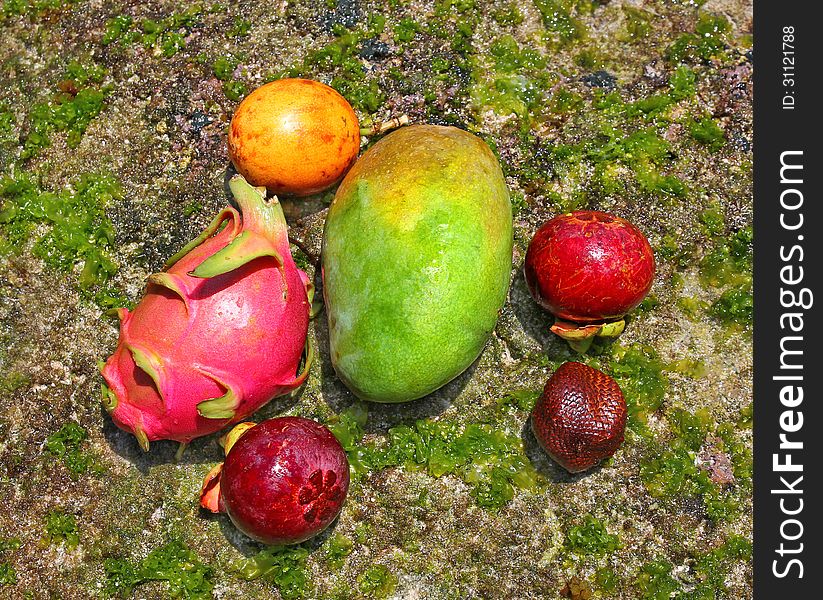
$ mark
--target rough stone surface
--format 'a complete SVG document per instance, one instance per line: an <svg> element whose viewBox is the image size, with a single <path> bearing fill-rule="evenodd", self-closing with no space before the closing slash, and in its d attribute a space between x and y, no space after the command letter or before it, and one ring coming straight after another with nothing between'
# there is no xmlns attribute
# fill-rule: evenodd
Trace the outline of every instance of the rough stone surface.
<svg viewBox="0 0 823 600"><path fill-rule="evenodd" d="M508 391L541 388L555 365L573 356L549 331L551 320L530 298L521 272L528 241L543 221L573 206L608 211L631 220L646 233L657 254L656 306L635 312L618 343L626 347L650 346L667 366L689 361L702 368L664 370L668 386L661 406L647 415L648 436L630 435L612 460L593 471L569 477L542 452L527 427L527 411L506 411L494 424L522 437L526 454L545 481L533 490L516 489L513 500L497 512L478 507L464 482L453 476L434 478L419 470L397 467L372 472L353 484L341 516L330 532L307 544L308 598L369 598L361 576L373 563L384 565L397 577L394 598L568 598L572 579L593 590L591 598L644 599L638 580L643 565L661 558L671 562L678 589L689 591L707 576L693 571L694 560L735 535L751 539L751 490L742 490L742 513L735 519L711 521L698 497L663 502L651 496L640 474L652 439L663 445L672 437L671 410L705 411L718 426L732 423L743 446L751 449L751 429L735 425L751 402L751 326L724 323L707 310L726 288L707 285L698 265L710 247L702 217L710 207L721 216L721 238L751 224L751 2L744 0L677 1L623 0L554 3L571 8L586 35L560 42L539 13L550 1L512 3L501 0L253 1L239 3L51 1L5 3L0 22L0 124L0 178L24 171L38 175L43 189L58 191L84 173L113 173L124 193L105 208L116 232L112 255L119 268L108 283L132 302L139 299L147 276L204 227L226 202L226 128L236 104L229 82L243 83L247 91L292 69L339 87L353 101L362 123L406 113L414 123L450 123L475 131L496 146L515 202L515 266L509 298L485 352L466 373L422 401L370 408L366 437L380 439L391 426L421 418L450 419L462 424L486 422ZM19 538L20 546L2 551L0 562L15 570L16 582L0 583L0 598L104 598L104 561L109 558L141 559L171 539L180 539L214 570L215 598L280 597L273 582L240 580L230 566L260 549L222 517L198 511L199 483L222 454L215 435L195 441L177 463L174 443L157 443L144 455L133 438L114 427L101 406L97 362L114 350L118 331L78 284L82 260L71 273L53 269L33 253L34 241L50 227L41 223L32 230L30 243L0 257L0 539ZM686 183L683 196L640 189L629 156L608 164L613 188L590 185L599 175L592 158L565 167L553 150L562 145L597 144L595 94L616 92L627 104L667 92L676 67L666 51L684 32L693 32L700 15L722 15L731 26L717 55L687 63L696 76L695 94L669 108L666 119L642 121L671 146L658 160L660 171ZM32 126L32 106L52 99L72 60L107 69L99 88L111 86L104 106L72 149L65 133L50 132L51 144L27 159L19 154ZM257 417L294 413L328 422L355 399L335 377L328 358L327 330L323 315L309 326L321 355L298 396L274 400ZM534 85L538 100L516 115L488 100L497 39L507 35L547 59L516 85ZM143 19L159 20L199 6L194 24L179 26L182 47L169 56L145 38L103 44L109 19L129 14L139 34ZM308 199L284 202L292 237L313 255L319 250L329 192ZM573 554L564 542L568 528L589 512L620 538L620 548L601 556ZM46 439L73 420L89 433L80 447L96 466L74 479L63 461L45 449ZM346 33L343 28L361 28L361 41L348 53L363 71L352 77L330 62L304 60ZM712 437L694 463L724 485L740 486L722 444ZM750 560L730 561L718 598L751 598ZM47 539L46 516L56 509L75 516L80 539L76 549ZM710 118L723 132L718 148L693 137L689 118ZM336 532L354 541L353 552L339 565L329 563L324 547ZM168 598L167 583L149 582L135 588L135 598ZM600 589L594 573L607 566L617 575L614 590ZM379 104L353 97L376 80ZM232 61L224 82L216 77L214 65L223 56ZM382 33L368 30L373 14L387 17ZM437 38L427 27L444 22L449 35ZM558 103L566 92L579 99L568 109ZM462 38L453 33L463 19L469 28ZM468 39L468 50L455 47L457 39Z"/></svg>

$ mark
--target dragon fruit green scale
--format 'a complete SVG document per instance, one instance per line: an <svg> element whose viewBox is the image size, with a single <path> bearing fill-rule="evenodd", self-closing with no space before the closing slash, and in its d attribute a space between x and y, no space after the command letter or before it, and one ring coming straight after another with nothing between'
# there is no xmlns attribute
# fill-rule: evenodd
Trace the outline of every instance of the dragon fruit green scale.
<svg viewBox="0 0 823 600"><path fill-rule="evenodd" d="M306 339L313 288L306 275L297 268L290 253L286 222L277 198L266 200L262 189L253 187L238 175L229 184L241 212L227 206L201 234L167 262L165 271L150 275L145 295L133 312L119 308L120 332L118 347L102 368L104 404L116 425L134 434L145 451L153 440L167 439L185 443L242 420L275 397L290 392L304 383L314 354Z"/></svg>

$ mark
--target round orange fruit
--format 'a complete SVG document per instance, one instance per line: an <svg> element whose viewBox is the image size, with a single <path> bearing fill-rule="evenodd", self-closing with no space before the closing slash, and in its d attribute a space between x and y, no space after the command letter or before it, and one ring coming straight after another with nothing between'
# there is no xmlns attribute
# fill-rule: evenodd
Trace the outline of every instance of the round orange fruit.
<svg viewBox="0 0 823 600"><path fill-rule="evenodd" d="M360 144L359 124L351 105L334 89L319 82L303 79L280 79L257 88L240 103L231 121L228 144L230 158L238 172L254 185L266 187L270 193L303 196L324 190L340 180L357 158Z"/></svg>

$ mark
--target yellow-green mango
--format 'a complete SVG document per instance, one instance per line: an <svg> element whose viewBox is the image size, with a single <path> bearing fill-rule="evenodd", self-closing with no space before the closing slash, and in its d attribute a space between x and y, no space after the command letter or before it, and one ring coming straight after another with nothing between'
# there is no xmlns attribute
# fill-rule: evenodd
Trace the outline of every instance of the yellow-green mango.
<svg viewBox="0 0 823 600"><path fill-rule="evenodd" d="M329 327L331 361L339 377L359 398L379 402L402 402L419 398L446 384L466 369L478 357L491 334L507 295L512 265L512 211L503 173L493 153L480 138L457 128L418 124L393 131L364 153L343 180L332 203L326 221L322 255L324 291Z"/></svg>

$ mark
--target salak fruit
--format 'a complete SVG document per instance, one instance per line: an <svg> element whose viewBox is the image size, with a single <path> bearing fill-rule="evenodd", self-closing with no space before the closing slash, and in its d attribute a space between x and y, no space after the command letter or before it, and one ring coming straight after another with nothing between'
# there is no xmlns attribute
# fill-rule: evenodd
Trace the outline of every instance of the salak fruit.
<svg viewBox="0 0 823 600"><path fill-rule="evenodd" d="M625 314L638 305L649 292L654 278L655 266L653 251L645 236L629 221L606 213L594 211L578 211L555 217L539 228L529 245L524 266L525 278L532 295L539 304L557 318L551 330L568 341L575 350L585 353L595 336L615 337L623 331Z"/></svg>
<svg viewBox="0 0 823 600"><path fill-rule="evenodd" d="M225 512L240 531L261 543L278 545L299 543L321 532L339 515L347 494L350 479L348 458L340 443L326 427L314 421L300 417L280 417L265 421L256 426L252 423L241 423L225 437L226 460L207 475L201 493L201 506L213 512Z"/></svg>
<svg viewBox="0 0 823 600"><path fill-rule="evenodd" d="M340 379L361 399L380 402L401 402L420 398L454 379L478 357L492 332L507 295L512 262L512 216L509 196L501 169L491 150L480 138L454 127L419 125L399 129L380 140L357 161L339 186L326 220L322 257L324 290L329 327L331 361Z"/></svg>
<svg viewBox="0 0 823 600"><path fill-rule="evenodd" d="M621 390L616 382L603 372L578 362L566 362L559 367L546 383L543 393L532 411L532 428L539 443L556 462L572 473L587 470L613 455L623 441L627 415L627 407Z"/></svg>
<svg viewBox="0 0 823 600"><path fill-rule="evenodd" d="M248 95L237 108L231 121L228 140L229 155L238 172L254 185L265 186L271 193L303 196L322 191L340 180L356 159L360 148L360 133L358 120L350 104L334 89L317 81L302 79L282 79L261 86Z"/></svg>
<svg viewBox="0 0 823 600"><path fill-rule="evenodd" d="M149 441L162 439L177 440L183 444L245 418L270 400L300 386L306 378L312 359L311 346L307 349L304 366L298 374L306 343L312 287L305 274L297 268L290 253L285 219L276 197L266 202L263 192L237 175L229 183L241 212L227 206L199 236L168 261L165 271L150 275L145 295L133 312L119 308L120 332L118 347L102 368L104 403L116 425L134 434L143 448L148 450Z"/></svg>

